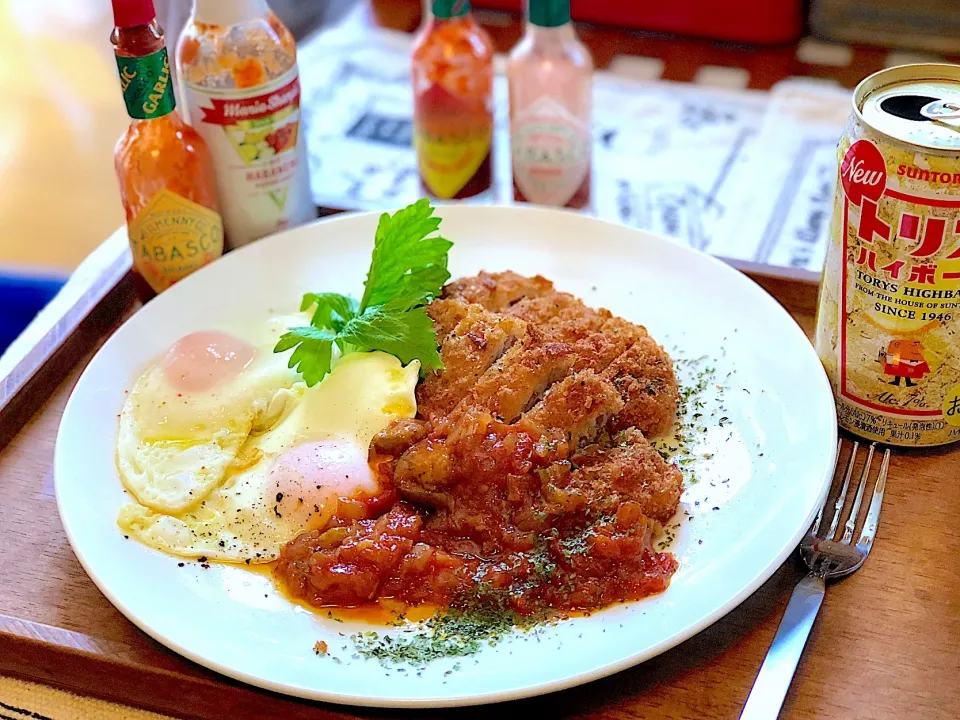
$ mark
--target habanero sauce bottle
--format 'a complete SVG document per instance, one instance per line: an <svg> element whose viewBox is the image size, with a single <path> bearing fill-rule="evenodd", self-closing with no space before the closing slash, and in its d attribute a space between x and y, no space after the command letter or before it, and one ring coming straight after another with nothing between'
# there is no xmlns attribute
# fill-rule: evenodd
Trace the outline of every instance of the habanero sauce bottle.
<svg viewBox="0 0 960 720"><path fill-rule="evenodd" d="M590 204L592 143L591 128L593 63L589 52L577 38L571 21L569 0L528 0L527 28L524 36L511 53L508 68L511 151L515 200L555 206L585 208Z"/></svg>
<svg viewBox="0 0 960 720"><path fill-rule="evenodd" d="M176 110L168 56L162 31L157 24L152 0L113 0L115 26L112 37L123 95L131 123L115 148L115 163L132 252L134 276L138 292L145 302L180 279L221 256L223 251L223 223L219 213L211 156L203 139L181 119Z"/></svg>
<svg viewBox="0 0 960 720"><path fill-rule="evenodd" d="M316 208L311 197L305 135L300 121L300 87L295 40L287 27L275 16L265 0L194 0L192 13L181 34L176 52L182 99L187 108L192 126L204 137L212 153L229 248L237 247L277 231L305 223L316 218Z"/></svg>
<svg viewBox="0 0 960 720"><path fill-rule="evenodd" d="M492 196L492 151L494 127L493 102L493 47L489 35L473 20L468 0L432 0L432 15L415 40L412 52L412 73L414 104L414 141L422 185L425 192L438 199L485 199Z"/></svg>

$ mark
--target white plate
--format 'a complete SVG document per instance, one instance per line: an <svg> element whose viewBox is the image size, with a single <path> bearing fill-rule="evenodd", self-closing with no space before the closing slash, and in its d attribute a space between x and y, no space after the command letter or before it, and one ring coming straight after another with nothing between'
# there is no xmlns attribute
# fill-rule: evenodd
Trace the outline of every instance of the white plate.
<svg viewBox="0 0 960 720"><path fill-rule="evenodd" d="M458 662L458 671L447 674L456 660L436 661L420 674L386 669L376 661L351 659L348 640L339 636L363 627L338 623L295 607L278 595L267 578L235 567L186 565L121 536L114 519L125 500L114 463L116 419L127 389L148 363L184 334L204 328L235 328L296 308L304 290L330 290L359 294L368 264L377 215L345 215L277 235L243 248L181 282L142 309L108 341L85 370L65 409L55 449L56 494L66 534L87 573L116 607L153 638L194 661L242 681L283 693L337 703L401 707L455 706L511 699L557 690L616 672L667 650L723 616L763 583L795 548L829 485L837 440L832 394L820 364L804 334L778 303L747 278L714 259L667 240L576 214L528 208L444 207L442 232L456 243L450 258L454 278L484 269L544 274L560 288L647 326L656 338L685 357L711 356L726 392L707 409L707 429L697 453L714 455L697 463L698 482L687 489L683 505L695 518L685 521L675 548L681 567L664 594L548 627L535 637L521 635ZM317 640L325 640L342 664L312 652Z"/></svg>

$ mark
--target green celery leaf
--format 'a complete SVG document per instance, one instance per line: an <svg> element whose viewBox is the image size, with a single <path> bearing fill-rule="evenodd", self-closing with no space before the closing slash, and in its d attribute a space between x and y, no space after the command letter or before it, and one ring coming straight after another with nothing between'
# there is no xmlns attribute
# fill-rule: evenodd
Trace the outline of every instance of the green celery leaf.
<svg viewBox="0 0 960 720"><path fill-rule="evenodd" d="M322 380L331 370L332 347L337 335L329 330L310 326L292 327L280 337L274 349L275 354L295 348L288 363L288 368L295 368L302 376L308 387L312 387Z"/></svg>
<svg viewBox="0 0 960 720"><path fill-rule="evenodd" d="M343 325L355 316L358 308L358 303L354 298L340 294L327 292L328 293L309 293L304 295L301 305L301 311L305 311L313 306L317 306L310 323L315 327L331 329L339 331Z"/></svg>
<svg viewBox="0 0 960 720"><path fill-rule="evenodd" d="M441 369L442 365L433 323L422 307L407 307L401 298L379 306L368 308L365 312L349 321L338 335L338 339L348 344L351 349L358 351L379 350L395 356L405 365L417 358L421 363L421 373Z"/></svg>
<svg viewBox="0 0 960 720"><path fill-rule="evenodd" d="M427 237L438 230L440 218L433 215L434 209L426 198L390 215L386 213L381 215L375 237L375 244L362 298L359 307L361 314L369 308L400 299L407 308L425 304L438 295L443 285L450 277L447 267L447 254L453 243L439 236Z"/></svg>
<svg viewBox="0 0 960 720"><path fill-rule="evenodd" d="M301 312L314 308L310 327L294 327L280 337L273 352L293 350L288 366L298 370L309 387L317 384L330 372L334 343L342 355L356 351L381 351L394 355L405 365L415 359L420 360L422 374L442 368L436 333L423 307L438 296L450 276L447 266L447 255L453 243L435 234L439 227L441 218L434 217L434 209L425 198L391 215L385 213L380 217L363 296L359 303L351 297L337 293L309 293L303 296Z"/></svg>

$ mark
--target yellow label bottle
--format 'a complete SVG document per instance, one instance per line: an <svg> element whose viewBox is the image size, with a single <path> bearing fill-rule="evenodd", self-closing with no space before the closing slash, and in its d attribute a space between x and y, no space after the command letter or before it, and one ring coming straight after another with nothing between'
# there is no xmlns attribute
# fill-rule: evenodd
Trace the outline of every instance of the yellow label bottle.
<svg viewBox="0 0 960 720"><path fill-rule="evenodd" d="M223 230L220 216L215 212L166 189L161 189L133 221L128 229L134 263L141 275L155 291L160 292L182 278L219 257L223 251Z"/></svg>
<svg viewBox="0 0 960 720"><path fill-rule="evenodd" d="M124 99L131 122L115 149L115 165L126 215L138 291L144 300L166 289L176 281L220 256L223 251L223 226L218 208L211 156L203 139L181 119L176 110L168 55L151 0L114 1L115 30L112 37Z"/></svg>

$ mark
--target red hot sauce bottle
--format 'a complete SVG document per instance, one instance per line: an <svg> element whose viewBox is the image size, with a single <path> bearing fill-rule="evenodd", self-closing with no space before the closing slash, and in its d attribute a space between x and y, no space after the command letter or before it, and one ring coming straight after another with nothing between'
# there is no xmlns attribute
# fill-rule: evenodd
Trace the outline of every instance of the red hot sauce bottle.
<svg viewBox="0 0 960 720"><path fill-rule="evenodd" d="M205 141L177 114L168 55L162 31L157 24L152 0L113 0L115 27L112 36L123 96L131 122L115 148L115 165L126 215L136 285L143 300L148 299L187 275L221 256L224 248L223 224L219 212L212 160Z"/></svg>
<svg viewBox="0 0 960 720"><path fill-rule="evenodd" d="M460 199L492 196L492 153L494 126L493 105L493 47L489 35L473 20L468 0L432 0L433 14L415 41L412 53L412 69L414 104L414 140L422 185L425 192L438 199Z"/></svg>

